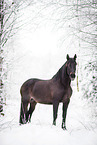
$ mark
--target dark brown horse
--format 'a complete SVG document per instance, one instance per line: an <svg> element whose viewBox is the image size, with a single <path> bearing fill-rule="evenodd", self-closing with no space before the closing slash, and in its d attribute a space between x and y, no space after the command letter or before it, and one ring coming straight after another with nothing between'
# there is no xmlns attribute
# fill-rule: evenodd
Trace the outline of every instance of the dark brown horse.
<svg viewBox="0 0 97 145"><path fill-rule="evenodd" d="M24 124L31 121L31 117L37 103L48 104L52 104L53 106L53 125L56 125L56 121L57 117L58 107L59 103L63 102L63 113L62 118L63 116L62 124L62 128L65 129L66 129L65 121L67 112L68 105L70 101L70 98L72 94L72 90L70 84L71 84L71 80L74 80L75 76L76 66L76 57L77 59L76 53L74 57L75 58L70 58L68 54L67 55L67 60L66 62L52 78L53 79L48 80L32 79L27 80L22 86L20 91L21 95L21 103L20 120L20 124ZM28 108L28 104L30 104L29 110Z"/></svg>

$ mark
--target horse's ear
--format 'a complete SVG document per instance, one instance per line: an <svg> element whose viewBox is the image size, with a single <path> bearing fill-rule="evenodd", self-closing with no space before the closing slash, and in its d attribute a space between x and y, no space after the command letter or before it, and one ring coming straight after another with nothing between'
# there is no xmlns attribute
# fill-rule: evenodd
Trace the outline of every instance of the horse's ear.
<svg viewBox="0 0 97 145"><path fill-rule="evenodd" d="M75 61L77 57L77 56L75 53L74 58Z"/></svg>
<svg viewBox="0 0 97 145"><path fill-rule="evenodd" d="M68 53L66 57L67 59L68 60L69 60L69 56Z"/></svg>

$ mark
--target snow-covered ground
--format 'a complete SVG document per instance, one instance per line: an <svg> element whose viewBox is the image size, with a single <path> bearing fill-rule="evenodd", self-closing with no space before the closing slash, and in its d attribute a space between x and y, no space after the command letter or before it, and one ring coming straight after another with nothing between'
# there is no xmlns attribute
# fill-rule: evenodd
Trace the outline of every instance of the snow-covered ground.
<svg viewBox="0 0 97 145"><path fill-rule="evenodd" d="M96 105L95 101L91 103L91 99L86 99L88 98L83 97L83 91L81 88L83 84L87 83L88 80L85 80L83 72L82 63L83 65L86 63L85 58L88 62L90 57L86 58L82 55L86 55L89 50L80 49L78 43L79 45L77 38L75 41L74 37L67 37L69 30L65 29L64 33L62 30L53 31L53 27L56 26L51 23L50 26L46 23L34 32L31 28L31 24L26 27L22 29L9 41L5 47L5 54L6 60L8 65L7 72L7 80L5 80L5 86L6 106L4 106L4 110L5 116L0 116L0 145L60 145L97 145L97 128L96 109ZM24 125L19 126L20 100L21 102L20 93L20 88L23 82L30 78L50 79L66 61L66 56L67 52L71 57L76 53L78 57L77 60L79 64L78 70L79 80L79 92L77 92L77 83L76 79L72 82L73 94L68 108L66 122L67 127L67 131L61 130L62 116L62 104L59 105L57 124L56 127L52 125L53 116L52 105L45 105L37 104L36 108L33 114L31 123ZM64 34L66 41L64 45L60 45L61 37ZM91 87L89 91L91 91Z"/></svg>
<svg viewBox="0 0 97 145"><path fill-rule="evenodd" d="M28 145L55 145L53 144L60 145L96 145L97 143L97 130L90 131L86 130L78 130L70 132L71 131L64 131L61 129L60 128L49 125L40 125L26 124L28 125L18 127L10 130L11 131L3 132L0 136L0 144L3 145Z"/></svg>

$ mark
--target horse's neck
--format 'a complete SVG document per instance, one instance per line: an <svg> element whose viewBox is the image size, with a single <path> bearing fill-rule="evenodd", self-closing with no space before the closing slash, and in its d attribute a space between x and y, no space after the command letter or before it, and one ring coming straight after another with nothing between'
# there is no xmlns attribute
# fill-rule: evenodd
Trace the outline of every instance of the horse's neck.
<svg viewBox="0 0 97 145"><path fill-rule="evenodd" d="M66 64L63 69L62 68L60 76L61 80L60 78L62 85L64 85L64 87L69 87L71 83L71 81L67 73L67 69Z"/></svg>
<svg viewBox="0 0 97 145"><path fill-rule="evenodd" d="M67 69L66 64L62 66L59 70L52 78L52 79L56 81L59 80L60 80L61 83L65 88L70 86L71 81L67 73Z"/></svg>
<svg viewBox="0 0 97 145"><path fill-rule="evenodd" d="M65 87L69 87L71 83L71 81L69 77L70 76L66 76L64 79L64 83Z"/></svg>

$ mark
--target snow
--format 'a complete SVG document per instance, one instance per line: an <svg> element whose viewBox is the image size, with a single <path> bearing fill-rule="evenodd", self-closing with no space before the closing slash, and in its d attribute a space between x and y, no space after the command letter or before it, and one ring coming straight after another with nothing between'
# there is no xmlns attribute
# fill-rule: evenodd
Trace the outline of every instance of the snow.
<svg viewBox="0 0 97 145"><path fill-rule="evenodd" d="M5 47L5 54L6 60L5 64L8 63L8 68L6 69L7 73L7 79L4 83L5 85L6 105L4 109L5 116L0 116L0 145L55 145L97 145L97 129L96 108L97 103L93 102L89 99L83 97L83 92L82 88L83 84L87 85L87 80L85 80L85 74L83 72L82 64L84 65L93 58L89 56L88 57L84 57L88 52L90 50L79 48L78 40L71 36L67 37L71 29L59 30L56 31L52 29L55 25L52 22L48 24L48 20L45 24L43 23L40 25L44 24L38 29L33 31L31 25L27 25L27 27L20 30L13 38L9 40L8 44ZM21 99L20 92L20 88L23 82L30 78L50 79L66 61L66 56L67 52L72 58L76 52L77 56L77 60L79 64L78 72L79 74L79 92L77 92L77 80L72 82L73 94L71 98L67 113L66 122L67 130L61 130L62 116L62 104L59 105L58 116L57 121L57 125L55 126L52 125L53 116L52 105L45 105L37 104L34 112L32 116L31 123L24 125L19 126L20 103ZM64 45L60 45L60 41L62 42L61 38L64 33L66 39ZM90 85L89 89L89 93L92 89ZM91 71L89 77L92 78ZM26 16L28 14L25 9Z"/></svg>
<svg viewBox="0 0 97 145"><path fill-rule="evenodd" d="M61 145L67 144L65 145L78 145L76 144L83 145L96 145L97 143L97 130L90 131L84 130L78 130L70 132L71 131L64 131L61 129L60 128L49 125L48 126L42 125L36 125L29 124L25 125L18 127L14 129L12 129L6 133L4 131L0 136L0 144L3 145L22 145L54 145L54 144L58 145L62 144Z"/></svg>

